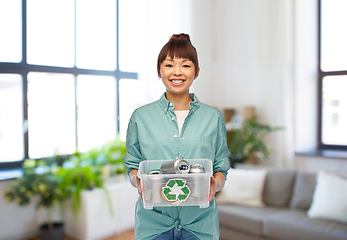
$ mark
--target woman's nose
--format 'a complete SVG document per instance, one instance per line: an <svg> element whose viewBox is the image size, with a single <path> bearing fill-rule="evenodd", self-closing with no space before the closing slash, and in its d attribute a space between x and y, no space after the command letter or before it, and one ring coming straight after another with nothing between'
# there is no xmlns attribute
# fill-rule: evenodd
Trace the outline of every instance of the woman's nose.
<svg viewBox="0 0 347 240"><path fill-rule="evenodd" d="M180 66L179 68L178 66L174 68L174 70L173 74L176 75L181 75L181 71Z"/></svg>

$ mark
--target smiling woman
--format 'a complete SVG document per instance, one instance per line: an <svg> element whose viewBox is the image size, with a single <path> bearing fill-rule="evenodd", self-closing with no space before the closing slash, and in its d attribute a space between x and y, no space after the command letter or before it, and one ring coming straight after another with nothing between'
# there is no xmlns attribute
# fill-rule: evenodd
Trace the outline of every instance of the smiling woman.
<svg viewBox="0 0 347 240"><path fill-rule="evenodd" d="M215 193L223 188L225 180L226 173L229 168L229 160L227 156L226 131L223 114L218 110L200 102L194 94L189 92L192 83L199 75L199 67L197 53L190 40L189 35L185 34L172 35L168 43L160 51L157 63L158 74L166 88L166 91L159 100L143 106L134 111L129 122L127 134L127 153L124 159L131 184L135 187L140 195L136 205L135 214L135 239L171 239L178 236L185 240L196 239L219 239L219 226L216 202L214 198ZM193 206L185 206L185 211L181 211L181 206L173 206L162 208L158 211L154 208L150 210L144 208L142 200L143 195L142 183L137 176L140 163L145 160L171 160L180 159L210 159L213 164L213 175L210 180L210 186L206 193L210 202L207 208L197 208ZM209 225L209 229L202 227Z"/></svg>

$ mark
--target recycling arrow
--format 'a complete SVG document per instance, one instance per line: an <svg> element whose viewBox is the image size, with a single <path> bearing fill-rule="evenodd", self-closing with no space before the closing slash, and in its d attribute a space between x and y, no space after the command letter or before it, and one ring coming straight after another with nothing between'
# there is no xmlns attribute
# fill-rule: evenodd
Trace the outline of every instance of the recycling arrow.
<svg viewBox="0 0 347 240"><path fill-rule="evenodd" d="M189 195L190 195L190 190L188 186L186 185L186 181L181 179L169 179L165 186L162 188L162 192L165 197L168 201L175 201L179 200L180 202L185 201L187 200Z"/></svg>

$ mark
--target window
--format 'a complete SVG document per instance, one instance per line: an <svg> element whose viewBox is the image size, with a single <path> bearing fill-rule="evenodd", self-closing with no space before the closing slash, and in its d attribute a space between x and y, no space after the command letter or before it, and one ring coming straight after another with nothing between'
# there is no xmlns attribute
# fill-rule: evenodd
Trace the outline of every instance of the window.
<svg viewBox="0 0 347 240"><path fill-rule="evenodd" d="M130 82L137 78L136 68L127 67L125 71L119 68L119 0L56 0L52 1L40 0L5 0L0 2L0 168L4 166L20 166L25 158L40 158L52 156L56 154L71 154L77 150L83 152L116 138L120 128L119 117L120 101L119 86L120 80L126 91L131 91L126 81Z"/></svg>
<svg viewBox="0 0 347 240"><path fill-rule="evenodd" d="M347 86L347 32L345 29L345 24L347 21L346 9L347 11L347 1L343 0L320 0L319 17L319 38L320 42L319 47L319 94L320 98L319 107L319 149L347 149L347 96L346 92Z"/></svg>

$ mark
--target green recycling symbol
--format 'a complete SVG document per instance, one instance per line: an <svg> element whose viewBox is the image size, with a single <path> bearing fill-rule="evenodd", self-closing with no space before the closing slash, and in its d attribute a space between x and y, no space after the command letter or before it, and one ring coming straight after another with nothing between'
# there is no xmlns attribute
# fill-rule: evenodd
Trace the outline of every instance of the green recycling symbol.
<svg viewBox="0 0 347 240"><path fill-rule="evenodd" d="M165 197L168 201L175 201L179 200L181 202L187 200L190 193L190 190L186 183L187 182L181 179L170 179L162 189L162 192Z"/></svg>

